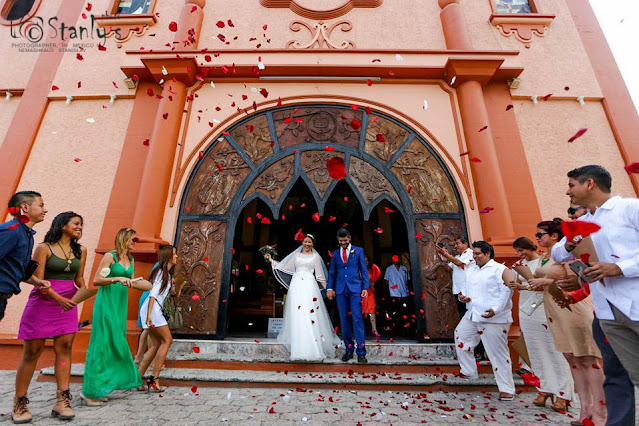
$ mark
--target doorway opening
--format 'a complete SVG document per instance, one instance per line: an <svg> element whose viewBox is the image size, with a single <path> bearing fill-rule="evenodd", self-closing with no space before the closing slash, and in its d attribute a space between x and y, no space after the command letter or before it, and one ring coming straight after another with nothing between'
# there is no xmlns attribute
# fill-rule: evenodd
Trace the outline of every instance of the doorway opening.
<svg viewBox="0 0 639 426"><path fill-rule="evenodd" d="M384 272L391 263L393 255L398 255L411 274L406 223L402 215L393 204L383 199L371 212L369 220L365 221L361 203L350 185L344 180L335 185L326 201L323 215L317 220L318 207L314 196L304 180L299 178L291 188L281 206L276 221L269 206L261 198L255 198L244 207L236 224L230 282L228 325L227 336L232 337L267 337L269 318L282 318L286 291L276 280L269 265L258 250L265 245L276 245L278 261L301 246L301 242L294 239L298 230L305 234L312 233L316 238L316 249L329 268L332 252L338 249L336 235L338 228L345 227L352 233L352 244L363 247L368 259L382 270L382 274L375 286L377 305L376 314L378 331L382 334L382 339L397 338L415 338L415 313L412 298L412 283L408 283L411 294L400 303L389 295L389 287L384 281ZM341 328L336 302L324 299L334 326ZM367 333L371 331L370 321L364 320Z"/></svg>

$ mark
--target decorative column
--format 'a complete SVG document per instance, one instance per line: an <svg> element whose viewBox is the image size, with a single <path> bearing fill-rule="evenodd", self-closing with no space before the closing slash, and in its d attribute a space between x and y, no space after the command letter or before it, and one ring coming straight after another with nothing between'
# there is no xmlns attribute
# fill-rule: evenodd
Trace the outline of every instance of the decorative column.
<svg viewBox="0 0 639 426"><path fill-rule="evenodd" d="M140 243L139 250L150 250L163 241L159 237L161 230L179 136L189 87L196 83L197 63L193 58L169 58L157 59L150 58L141 60L157 82L164 80L161 100L155 118L149 145L149 150L137 199L132 227L139 233ZM206 0L185 0L174 41L181 43L185 42L192 48L197 48L203 20L203 9ZM147 243L153 244L150 248Z"/></svg>
<svg viewBox="0 0 639 426"><path fill-rule="evenodd" d="M471 162L474 185L480 209L492 208L489 213L480 215L484 238L495 246L504 246L495 248L497 252L512 251L510 245L515 234L505 188L497 156L495 143L492 133L482 87L491 80L504 60L478 59L467 60L461 59L450 59L446 66L446 74L449 84L457 90L461 116L466 140L471 156L479 158L482 162ZM445 38L448 49L461 50L472 50L471 38L465 23L459 0L439 0L439 5L442 9L440 15Z"/></svg>
<svg viewBox="0 0 639 426"><path fill-rule="evenodd" d="M472 44L470 36L466 26L463 11L458 0L437 0L441 9L440 17L447 48L454 50L472 50Z"/></svg>

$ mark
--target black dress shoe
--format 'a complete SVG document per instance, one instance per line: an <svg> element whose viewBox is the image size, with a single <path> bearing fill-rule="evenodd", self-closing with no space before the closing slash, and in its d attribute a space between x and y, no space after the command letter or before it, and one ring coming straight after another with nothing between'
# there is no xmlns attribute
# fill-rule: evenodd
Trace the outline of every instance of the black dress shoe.
<svg viewBox="0 0 639 426"><path fill-rule="evenodd" d="M364 364L368 363L367 359L365 355L359 356L358 354L358 363L363 364Z"/></svg>
<svg viewBox="0 0 639 426"><path fill-rule="evenodd" d="M344 362L347 362L354 357L353 353L346 353L342 356L341 360Z"/></svg>

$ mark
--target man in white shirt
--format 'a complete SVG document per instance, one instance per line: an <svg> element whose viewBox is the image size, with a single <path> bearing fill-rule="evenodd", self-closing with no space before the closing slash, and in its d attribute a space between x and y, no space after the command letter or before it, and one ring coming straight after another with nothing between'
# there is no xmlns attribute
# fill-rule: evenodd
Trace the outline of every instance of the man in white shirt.
<svg viewBox="0 0 639 426"><path fill-rule="evenodd" d="M463 294L463 288L465 284L465 268L470 262L474 262L472 249L470 249L468 241L465 237L457 237L454 241L456 256L451 255L444 246L437 246L437 251L445 260L449 261L448 265L452 270L452 292L457 302L457 306L460 320L466 312L466 304L460 301L457 296L461 291Z"/></svg>
<svg viewBox="0 0 639 426"><path fill-rule="evenodd" d="M500 393L499 400L508 401L514 399L515 387L512 372L512 364L508 346L508 334L512 321L512 299L513 291L504 284L515 280L513 272L505 266L494 261L494 248L485 241L477 241L472 244L475 263L469 264L465 269L466 278L465 293L459 293L459 299L467 305L467 311L455 330L455 339L457 356L461 369L460 378L474 378L479 377L473 351L481 340L490 360Z"/></svg>
<svg viewBox="0 0 639 426"><path fill-rule="evenodd" d="M602 166L588 165L573 170L568 173L569 180L567 194L571 198L571 203L585 206L589 212L579 220L596 223L601 226L600 230L590 235L599 261L584 271L586 276L594 276L601 281L590 284L591 298L595 309L595 313L606 336L619 359L627 371L635 386L639 386L639 199L626 199L611 195L611 176ZM552 257L557 261L564 261L573 258L571 252L577 244L572 241L568 241L553 248Z"/></svg>
<svg viewBox="0 0 639 426"><path fill-rule="evenodd" d="M410 315L412 303L409 296L410 292L408 285L410 279L410 275L407 268L401 264L401 260L400 255L396 254L392 256L393 264L387 267L385 272L384 279L389 289L392 313L390 317L391 325L394 335L398 336L406 334L412 335L414 330L411 326L411 319Z"/></svg>

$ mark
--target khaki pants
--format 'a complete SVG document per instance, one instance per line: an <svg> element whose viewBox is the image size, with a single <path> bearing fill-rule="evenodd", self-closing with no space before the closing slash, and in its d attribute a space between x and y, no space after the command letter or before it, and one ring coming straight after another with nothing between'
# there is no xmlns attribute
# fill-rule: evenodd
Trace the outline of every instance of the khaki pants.
<svg viewBox="0 0 639 426"><path fill-rule="evenodd" d="M626 370L634 386L639 386L639 321L632 321L617 308L611 304L615 320L599 320L601 326L607 338L615 353Z"/></svg>

